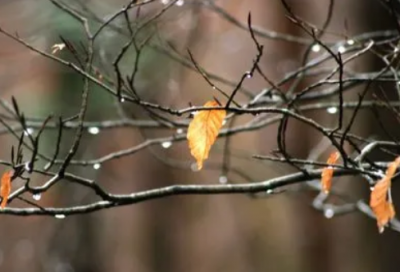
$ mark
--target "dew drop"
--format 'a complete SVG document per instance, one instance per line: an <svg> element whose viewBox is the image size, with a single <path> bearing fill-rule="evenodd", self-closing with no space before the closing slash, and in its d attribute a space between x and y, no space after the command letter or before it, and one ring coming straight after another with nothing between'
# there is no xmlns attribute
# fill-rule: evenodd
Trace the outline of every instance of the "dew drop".
<svg viewBox="0 0 400 272"><path fill-rule="evenodd" d="M99 133L100 131L101 130L97 127L89 127L88 130L89 133L93 135L95 135Z"/></svg>
<svg viewBox="0 0 400 272"><path fill-rule="evenodd" d="M328 106L327 111L329 114L333 114L337 113L338 109L337 107L329 107Z"/></svg>
<svg viewBox="0 0 400 272"><path fill-rule="evenodd" d="M34 129L32 128L27 128L24 132L24 134L25 136L32 135L34 131Z"/></svg>
<svg viewBox="0 0 400 272"><path fill-rule="evenodd" d="M324 211L324 214L325 218L331 219L331 217L332 219L335 213L334 210L330 208L326 208Z"/></svg>
<svg viewBox="0 0 400 272"><path fill-rule="evenodd" d="M271 189L269 189L265 192L268 194L272 194L275 192Z"/></svg>
<svg viewBox="0 0 400 272"><path fill-rule="evenodd" d="M29 161L25 163L24 166L25 171L30 172L31 170L30 162Z"/></svg>
<svg viewBox="0 0 400 272"><path fill-rule="evenodd" d="M246 72L246 77L248 78L252 78L252 76L251 72Z"/></svg>
<svg viewBox="0 0 400 272"><path fill-rule="evenodd" d="M321 46L318 44L314 44L311 49L313 52L319 52L321 50Z"/></svg>
<svg viewBox="0 0 400 272"><path fill-rule="evenodd" d="M225 176L220 176L219 179L219 183L224 184L226 184L228 182L228 178Z"/></svg>
<svg viewBox="0 0 400 272"><path fill-rule="evenodd" d="M56 214L55 217L57 219L65 219L66 215L65 217L65 214Z"/></svg>
<svg viewBox="0 0 400 272"><path fill-rule="evenodd" d="M183 6L184 4L184 0L179 0L177 1L176 1L175 5L178 6Z"/></svg>
<svg viewBox="0 0 400 272"><path fill-rule="evenodd" d="M354 45L355 41L353 39L349 39L348 41L347 39L347 44L350 45Z"/></svg>
<svg viewBox="0 0 400 272"><path fill-rule="evenodd" d="M160 2L165 5L167 5L169 2L169 0L161 0Z"/></svg>
<svg viewBox="0 0 400 272"><path fill-rule="evenodd" d="M176 133L178 134L182 134L183 133L183 129L182 128L178 128L180 129L177 129Z"/></svg>
<svg viewBox="0 0 400 272"><path fill-rule="evenodd" d="M100 169L101 166L100 163L95 163L93 166L94 169L96 170Z"/></svg>
<svg viewBox="0 0 400 272"><path fill-rule="evenodd" d="M119 101L122 103L125 102L125 98L121 97Z"/></svg>
<svg viewBox="0 0 400 272"><path fill-rule="evenodd" d="M39 193L35 193L37 194L33 194L32 196L34 200L39 201L41 198L41 194Z"/></svg>
<svg viewBox="0 0 400 272"><path fill-rule="evenodd" d="M172 142L170 141L165 141L167 142L162 142L161 145L163 148L167 149L172 146Z"/></svg>
<svg viewBox="0 0 400 272"><path fill-rule="evenodd" d="M344 53L346 50L346 48L342 45L341 44L338 48L338 52L340 53Z"/></svg>

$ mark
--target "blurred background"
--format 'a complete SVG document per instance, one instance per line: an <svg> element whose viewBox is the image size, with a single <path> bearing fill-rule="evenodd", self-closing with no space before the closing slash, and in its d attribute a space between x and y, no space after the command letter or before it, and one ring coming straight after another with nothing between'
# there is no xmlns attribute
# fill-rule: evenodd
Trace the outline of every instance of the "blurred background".
<svg viewBox="0 0 400 272"><path fill-rule="evenodd" d="M352 272L399 271L400 234L389 230L379 236L375 221L357 212L328 219L310 206L316 192L285 192L258 200L244 195L192 196L178 196L61 219L35 216L28 217L0 216L0 269L4 271L44 271L67 272L128 271L144 272L161 271L224 271L237 272L241 271ZM257 51L247 32L232 24L216 12L187 0L179 1L160 18L155 28L160 39L184 54L189 47L199 64L207 70L235 82L250 68ZM73 72L30 51L0 34L0 98L8 100L15 95L25 115L44 118L50 113L65 117L77 114L83 80ZM201 172L190 171L191 158L185 142L167 148L153 147L133 155L105 163L98 167L70 167L69 171L94 179L113 193L125 193L174 184L217 184L221 179L221 169L211 167ZM136 86L143 99L178 108L202 104L216 94L199 74L188 69L159 50L150 48L143 51ZM0 0L0 27L23 38L37 48L50 52L52 44L61 43L60 35L76 44L85 40L82 28L75 20L45 0ZM247 179L234 173L227 173L228 182L260 181L292 171L289 167L252 160L252 154L269 154L276 146L276 125L262 130L236 135L230 141L232 152L240 155L231 157L231 164L246 174ZM336 0L328 32L351 36L368 31L394 29L393 21L378 0ZM306 38L303 32L286 18L280 0L217 0L216 4L245 25L247 16L251 11L254 26ZM95 135L85 133L77 158L90 159L136 145L148 138L172 135L177 132L158 130L141 130L129 127L102 131ZM259 39L266 49L260 65L272 80L277 81L287 73L301 66L305 45L270 39ZM144 118L143 109L126 103L121 104L102 90L93 86L87 120L103 120L123 117ZM100 36L96 46L96 64L106 74L113 75L112 61L126 40L119 32L107 28ZM91 198L82 188L61 185L44 194L37 203L46 206L58 206L85 203ZM322 26L327 14L328 0L288 0L296 14L318 26ZM291 152L299 157L306 157L317 141L317 135L293 121L287 136ZM71 0L63 2L87 14L92 13L104 20L128 1L120 0ZM369 188L361 180L342 178L336 184L338 189L368 200ZM355 129L358 134L378 136L374 122L361 117ZM56 131L48 131L41 146L42 151L51 154L55 144ZM0 153L4 160L9 160L10 146L16 140L2 134ZM255 94L267 87L260 77L245 82L245 87ZM354 62L354 69L370 71L378 66L370 57ZM152 16L165 5L164 1L156 1L141 10L141 16ZM209 162L220 162L224 142L219 140ZM170 167L157 157L169 158L181 162L182 167ZM73 131L68 131L62 148L65 155L70 145ZM130 70L135 56L131 51L132 59L126 58L122 64L123 69ZM309 114L321 122L330 122L329 116ZM323 40L334 41L338 36L328 34ZM59 52L60 57L73 60L67 52ZM35 181L38 185L46 179L38 176ZM222 84L224 91L230 92L232 88ZM132 10L132 20L140 20ZM236 99L246 101L243 93ZM300 87L310 83L305 80ZM24 205L15 201L12 205ZM355 92L348 97L357 97ZM238 123L246 121L245 116Z"/></svg>

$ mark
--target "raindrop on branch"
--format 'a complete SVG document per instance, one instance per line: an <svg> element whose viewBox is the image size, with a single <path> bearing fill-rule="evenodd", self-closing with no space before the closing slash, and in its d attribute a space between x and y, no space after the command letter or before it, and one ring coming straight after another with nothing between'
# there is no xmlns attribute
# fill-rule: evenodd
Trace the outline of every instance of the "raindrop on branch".
<svg viewBox="0 0 400 272"><path fill-rule="evenodd" d="M100 169L101 166L100 163L95 163L93 166L94 169L96 170Z"/></svg>
<svg viewBox="0 0 400 272"><path fill-rule="evenodd" d="M345 46L341 45L338 47L338 52L342 54L345 53L346 49Z"/></svg>
<svg viewBox="0 0 400 272"><path fill-rule="evenodd" d="M272 194L275 192L271 189L269 189L265 192L268 194Z"/></svg>
<svg viewBox="0 0 400 272"><path fill-rule="evenodd" d="M33 194L32 196L34 200L39 201L41 198L41 194L39 193L35 193L37 194Z"/></svg>
<svg viewBox="0 0 400 272"><path fill-rule="evenodd" d="M178 6L183 6L184 4L184 0L179 0L177 1L176 1L175 5Z"/></svg>
<svg viewBox="0 0 400 272"><path fill-rule="evenodd" d="M314 44L311 49L313 52L319 52L321 50L321 46L318 44Z"/></svg>
<svg viewBox="0 0 400 272"><path fill-rule="evenodd" d="M347 39L347 44L350 45L354 45L355 41L351 39L349 39L348 41Z"/></svg>
<svg viewBox="0 0 400 272"><path fill-rule="evenodd" d="M337 113L338 109L337 107L329 107L328 106L327 111L329 114L333 114Z"/></svg>
<svg viewBox="0 0 400 272"><path fill-rule="evenodd" d="M32 128L27 128L24 132L24 134L25 136L32 135L34 131L34 129Z"/></svg>
<svg viewBox="0 0 400 272"><path fill-rule="evenodd" d="M172 142L170 141L165 141L167 142L162 142L161 145L163 148L167 149L172 146Z"/></svg>
<svg viewBox="0 0 400 272"><path fill-rule="evenodd" d="M66 215L65 217L65 214L56 214L54 217L57 219L65 219Z"/></svg>
<svg viewBox="0 0 400 272"><path fill-rule="evenodd" d="M252 74L249 70L247 73L246 71L246 77L248 78L252 78Z"/></svg>
<svg viewBox="0 0 400 272"><path fill-rule="evenodd" d="M326 208L324 211L324 214L325 218L331 219L335 214L334 210L330 208Z"/></svg>
<svg viewBox="0 0 400 272"><path fill-rule="evenodd" d="M93 135L95 135L99 133L100 131L101 130L97 127L90 127L89 129L88 127L88 132Z"/></svg>
<svg viewBox="0 0 400 272"><path fill-rule="evenodd" d="M225 176L220 176L219 179L219 183L224 184L226 184L228 182L228 178Z"/></svg>
<svg viewBox="0 0 400 272"><path fill-rule="evenodd" d="M121 103L125 102L125 98L121 97L120 100Z"/></svg>
<svg viewBox="0 0 400 272"><path fill-rule="evenodd" d="M178 128L176 132L178 134L182 134L184 130L182 128Z"/></svg>

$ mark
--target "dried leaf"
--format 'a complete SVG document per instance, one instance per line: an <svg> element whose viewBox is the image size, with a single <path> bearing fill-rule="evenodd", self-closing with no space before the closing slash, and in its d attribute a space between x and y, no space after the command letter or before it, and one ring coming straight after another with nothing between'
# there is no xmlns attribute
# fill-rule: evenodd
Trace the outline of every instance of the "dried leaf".
<svg viewBox="0 0 400 272"><path fill-rule="evenodd" d="M333 174L334 171L332 166L328 166L324 168L321 175L321 183L322 191L327 194L329 193L331 186ZM331 153L327 161L327 163L328 165L335 164L340 157L340 153L338 152L334 152L332 153Z"/></svg>
<svg viewBox="0 0 400 272"><path fill-rule="evenodd" d="M223 121L226 115L226 110L208 110L206 111L201 111L195 115L188 128L187 137L192 156L196 159L198 168L198 170L202 169L203 161L208 158L208 155L211 148L216 139L220 129L223 125ZM215 107L220 105L215 101L209 101L203 107Z"/></svg>
<svg viewBox="0 0 400 272"><path fill-rule="evenodd" d="M393 204L392 204L389 196L391 184L391 180L396 171L400 164L400 157L399 157L389 165L385 175L381 180L376 183L371 193L370 198L370 206L374 213L377 219L378 230L382 233L386 224L395 216L395 212Z"/></svg>
<svg viewBox="0 0 400 272"><path fill-rule="evenodd" d="M11 180L13 173L13 171L11 170L4 173L1 179L0 194L1 198L2 198L0 206L3 210L7 204L8 198L10 194L11 190Z"/></svg>

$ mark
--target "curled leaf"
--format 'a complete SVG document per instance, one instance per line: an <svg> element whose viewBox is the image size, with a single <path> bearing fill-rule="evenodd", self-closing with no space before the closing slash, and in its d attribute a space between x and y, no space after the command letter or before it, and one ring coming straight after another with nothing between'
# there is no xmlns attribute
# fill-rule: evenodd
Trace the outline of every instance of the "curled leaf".
<svg viewBox="0 0 400 272"><path fill-rule="evenodd" d="M7 204L8 198L10 194L11 190L11 180L13 173L13 171L11 170L4 173L1 179L0 194L1 198L2 198L0 206L3 210Z"/></svg>
<svg viewBox="0 0 400 272"><path fill-rule="evenodd" d="M390 220L394 218L395 214L395 210L393 205L391 201L390 194L391 180L396 171L400 164L400 156L396 160L389 164L388 168L384 177L379 181L375 185L371 193L370 198L370 206L376 216L378 228L381 233L384 231L384 227Z"/></svg>
<svg viewBox="0 0 400 272"><path fill-rule="evenodd" d="M223 124L223 121L226 115L226 110L204 110L197 113L191 122L188 129L187 136L189 147L192 155L197 161L198 170L202 169L203 161L208 158L208 155L212 145L213 145L221 128ZM215 101L209 101L203 107L216 107L220 105Z"/></svg>
<svg viewBox="0 0 400 272"><path fill-rule="evenodd" d="M323 169L321 176L321 183L322 191L327 194L329 193L331 186L333 174L334 171L332 166L329 165L334 164L335 164L340 157L340 153L338 152L335 152L331 153L327 161L328 166Z"/></svg>

